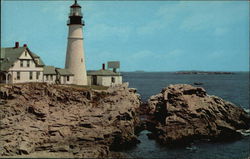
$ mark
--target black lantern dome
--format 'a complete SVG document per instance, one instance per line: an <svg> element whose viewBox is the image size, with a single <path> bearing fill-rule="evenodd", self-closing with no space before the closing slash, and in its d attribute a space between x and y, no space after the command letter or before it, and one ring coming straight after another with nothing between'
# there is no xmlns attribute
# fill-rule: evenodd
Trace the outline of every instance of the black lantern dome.
<svg viewBox="0 0 250 159"><path fill-rule="evenodd" d="M75 3L74 4L70 6L70 10L68 24L69 25L77 24L84 25L84 21L82 20L82 16L81 7L77 2L77 0L75 0Z"/></svg>

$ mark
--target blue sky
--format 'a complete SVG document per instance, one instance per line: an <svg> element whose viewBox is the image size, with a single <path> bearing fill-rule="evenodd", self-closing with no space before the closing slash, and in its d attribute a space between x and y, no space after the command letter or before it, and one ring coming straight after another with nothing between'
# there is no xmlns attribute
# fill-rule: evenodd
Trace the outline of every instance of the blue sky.
<svg viewBox="0 0 250 159"><path fill-rule="evenodd" d="M91 70L96 69L100 69L102 63L111 60L117 60L121 61L121 71L133 71L137 70L154 71L202 70L207 71L249 71L249 2L245 1L218 1L214 2L210 1L141 1L78 1L81 6L82 4L85 23L84 32L84 43L87 69ZM69 8L73 1L2 1L1 33L2 47L8 47L13 46L15 41L19 41L22 46L25 42L31 50L40 55L44 62L48 65L53 65L59 67L64 67L66 51L68 28L66 22L68 18Z"/></svg>

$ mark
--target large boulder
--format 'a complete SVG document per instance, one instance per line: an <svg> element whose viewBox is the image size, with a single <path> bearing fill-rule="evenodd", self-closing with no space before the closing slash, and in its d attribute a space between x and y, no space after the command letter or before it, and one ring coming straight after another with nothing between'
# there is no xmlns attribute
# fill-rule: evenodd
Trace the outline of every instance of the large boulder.
<svg viewBox="0 0 250 159"><path fill-rule="evenodd" d="M176 85L171 85L163 89L161 93L150 97L148 101L149 113L151 120L147 122L148 129L152 131L151 137L155 137L160 143L172 145L181 145L192 141L198 139L221 140L235 139L241 137L239 129L249 129L250 125L250 117L243 109L233 104L218 97L208 95L204 89L200 87L196 87L185 84L178 84Z"/></svg>
<svg viewBox="0 0 250 159"><path fill-rule="evenodd" d="M56 154L63 154L64 156L93 158L98 157L105 157L111 155L110 150L138 143L134 131L135 126L139 123L139 119L135 110L140 107L140 102L138 94L136 94L134 89L128 88L128 84L121 85L104 90L93 90L86 87L80 87L61 85L54 85L43 83L30 83L28 84L21 84L0 86L0 93L0 156L5 156L28 155L32 157L37 157L32 154L39 154L38 157L50 157L48 156L61 157Z"/></svg>

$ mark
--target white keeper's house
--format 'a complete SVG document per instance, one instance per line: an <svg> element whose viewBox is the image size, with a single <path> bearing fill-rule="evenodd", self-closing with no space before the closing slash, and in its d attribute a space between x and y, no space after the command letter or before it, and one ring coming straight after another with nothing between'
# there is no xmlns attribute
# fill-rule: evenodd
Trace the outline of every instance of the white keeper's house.
<svg viewBox="0 0 250 159"><path fill-rule="evenodd" d="M19 47L19 43L17 42L16 42L14 47L5 48L1 48L0 57L0 83L14 83L37 82L43 82L63 84L72 84L73 78L73 74L71 73L66 69L54 68L56 67L50 66L45 66L41 58L36 54L30 51L30 50L25 43L23 47Z"/></svg>

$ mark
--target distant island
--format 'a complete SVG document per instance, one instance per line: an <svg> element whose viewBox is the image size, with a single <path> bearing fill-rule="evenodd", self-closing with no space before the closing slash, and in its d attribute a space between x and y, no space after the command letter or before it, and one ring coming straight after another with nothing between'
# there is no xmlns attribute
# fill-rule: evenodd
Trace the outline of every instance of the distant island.
<svg viewBox="0 0 250 159"><path fill-rule="evenodd" d="M179 74L235 74L232 72L223 72L217 71L219 72L215 71L216 72L212 71L179 71L174 73Z"/></svg>
<svg viewBox="0 0 250 159"><path fill-rule="evenodd" d="M137 71L133 71L136 72L141 73L142 72L146 72L143 70L135 70Z"/></svg>

